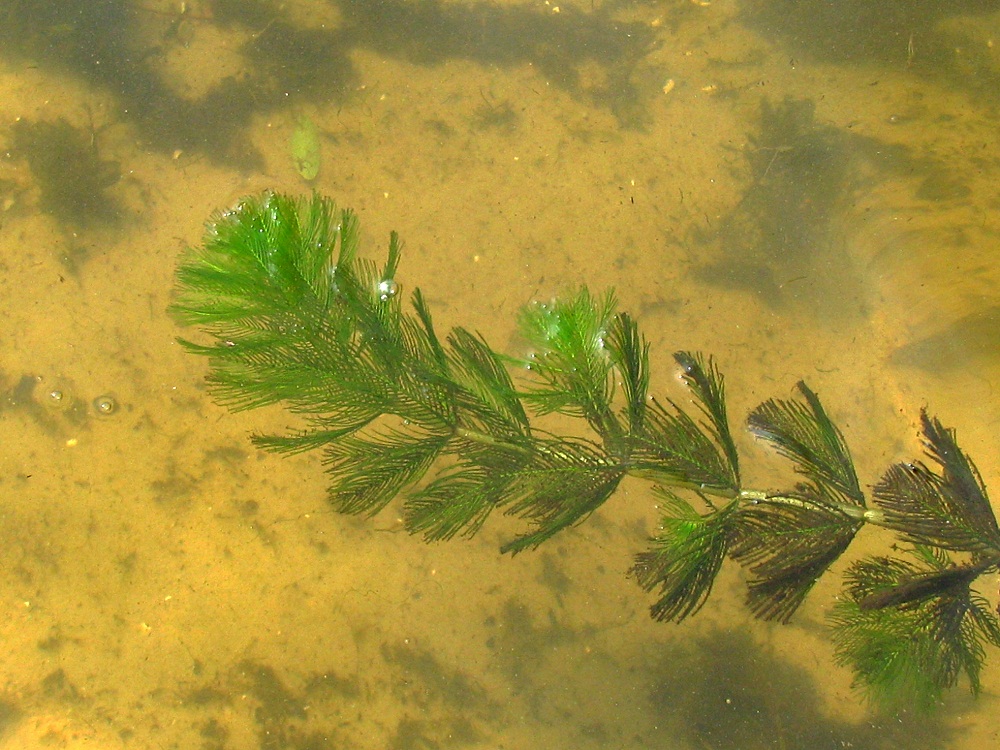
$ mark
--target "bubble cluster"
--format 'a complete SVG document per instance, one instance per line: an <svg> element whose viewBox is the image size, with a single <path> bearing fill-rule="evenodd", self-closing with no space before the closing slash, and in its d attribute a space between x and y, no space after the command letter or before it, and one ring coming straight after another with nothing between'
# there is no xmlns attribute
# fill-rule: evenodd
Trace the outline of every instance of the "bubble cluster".
<svg viewBox="0 0 1000 750"><path fill-rule="evenodd" d="M60 380L56 380L48 385L45 389L37 393L33 394L32 398L38 403L43 405L55 412L60 412L71 421L76 424L82 423L86 418L91 407L98 416L104 417L117 414L120 409L120 404L112 393L105 393L89 401L89 408L87 401L78 397L72 384ZM42 377L33 378L33 382L40 382Z"/></svg>
<svg viewBox="0 0 1000 750"><path fill-rule="evenodd" d="M383 279L378 284L377 289L380 300L384 302L396 296L398 292L398 284L392 279Z"/></svg>

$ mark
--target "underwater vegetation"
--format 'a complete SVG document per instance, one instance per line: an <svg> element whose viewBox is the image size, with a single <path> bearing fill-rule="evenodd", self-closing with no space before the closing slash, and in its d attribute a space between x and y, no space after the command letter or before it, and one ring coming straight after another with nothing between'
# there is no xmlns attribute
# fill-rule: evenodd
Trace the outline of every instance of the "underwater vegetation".
<svg viewBox="0 0 1000 750"><path fill-rule="evenodd" d="M900 347L892 356L895 364L927 370L941 376L950 376L963 365L971 362L978 368L995 367L1000 357L1000 306L993 305L971 312L931 334Z"/></svg>
<svg viewBox="0 0 1000 750"><path fill-rule="evenodd" d="M696 245L709 251L695 262L692 273L702 282L746 292L770 307L841 317L865 311L863 284L836 226L851 195L856 172L851 163L866 157L861 139L815 121L815 102L788 98L777 104L761 99L757 131L749 135L745 156L748 183L739 200L716 225L693 231Z"/></svg>
<svg viewBox="0 0 1000 750"><path fill-rule="evenodd" d="M406 3L357 0L334 3L343 21L330 27L304 27L282 3L221 0L203 3L195 13L182 4L175 13L120 0L68 0L55 4L41 0L13 0L0 6L0 55L9 60L71 74L113 97L117 115L135 126L143 143L165 154L180 150L246 169L260 169L263 160L245 132L252 115L304 105L345 101L359 77L351 56L361 47L430 67L458 58L500 67L532 63L558 87L583 100L614 112L623 124L639 124L647 115L631 75L653 43L653 31L643 23L616 20L604 8L585 13L568 7L557 17L527 6L498 6L489 2L461 5L433 2ZM240 68L222 73L197 95L182 95L171 84L164 65L164 57L208 25L230 36ZM585 86L580 69L595 63L604 73L601 83ZM214 72L199 70L199 79Z"/></svg>
<svg viewBox="0 0 1000 750"><path fill-rule="evenodd" d="M40 208L64 223L83 226L118 219L119 205L107 191L119 181L121 174L119 162L101 158L94 135L73 125L61 118L55 122L19 120L12 125L11 154L15 159L25 159L38 185Z"/></svg>
<svg viewBox="0 0 1000 750"><path fill-rule="evenodd" d="M956 58L954 45L961 43L940 27L941 22L953 17L975 18L995 12L995 5L987 0L959 0L945 4L927 0L844 0L835 4L820 0L750 0L743 8L742 19L750 27L764 34L779 38L798 54L828 61L858 65L877 63L922 66L923 60L933 56L935 63L953 66ZM950 55L941 54L946 46L951 46Z"/></svg>
<svg viewBox="0 0 1000 750"><path fill-rule="evenodd" d="M679 622L699 612L727 559L744 567L748 580L747 606L756 618L787 623L819 578L843 555L860 529L869 524L893 531L899 540L884 555L866 556L849 564L842 594L829 619L837 659L854 670L857 686L875 705L932 708L946 690L964 680L976 693L988 643L1000 647L1000 620L975 584L1000 566L1000 531L979 472L952 430L925 411L919 428L925 456L889 467L867 495L857 475L847 442L816 393L801 381L790 398L768 399L749 414L749 431L792 463L801 481L784 491L765 491L745 485L726 404L724 379L714 359L692 351L672 354L695 409L649 394L651 351L634 318L618 309L613 291L595 294L583 288L555 302L524 307L518 325L535 353L519 360L499 354L481 336L460 327L439 335L424 296L415 289L405 307L397 278L402 247L394 232L382 265L358 256L359 228L356 216L320 196L304 199L264 192L212 217L202 245L187 252L178 268L172 313L181 325L200 327L211 343L181 342L210 361L209 385L217 401L235 410L281 403L300 417L305 427L286 434L253 436L254 445L282 454L320 449L330 481L329 502L341 513L373 515L401 496L405 529L430 541L475 535L495 511L522 521L523 531L502 545L502 553L531 550L585 519L612 497L626 475L649 481L663 511L659 533L636 554L631 576L656 598L650 612L657 620ZM555 434L542 426L548 413L571 417L580 426L575 434Z"/></svg>
<svg viewBox="0 0 1000 750"><path fill-rule="evenodd" d="M654 661L655 686L651 699L659 716L674 717L668 732L673 743L664 746L695 747L707 750L785 750L791 748L866 748L870 750L894 750L903 747L925 750L954 747L957 733L944 716L936 715L893 714L887 717L871 716L856 724L828 716L815 678L804 668L782 659L755 644L752 636L741 628L721 630L707 629L662 649Z"/></svg>
<svg viewBox="0 0 1000 750"><path fill-rule="evenodd" d="M817 121L815 101L788 97L776 103L762 97L756 125L743 152L746 186L738 202L718 221L692 231L691 240L697 255L693 263L693 275L702 282L749 293L769 307L828 318L863 317L869 313L862 266L849 249L850 226L859 193L887 177L907 178L922 176L915 196L924 200L947 200L960 196L967 187L948 165L914 153L905 146L889 143Z"/></svg>
<svg viewBox="0 0 1000 750"><path fill-rule="evenodd" d="M815 104L810 100L787 99L776 105L765 99L761 100L758 133L749 137L746 155L750 183L736 206L726 215L719 226L699 239L716 242L721 249L720 259L696 266L696 276L707 282L744 289L759 296L764 302L776 307L789 304L789 296L806 284L823 284L824 279L849 273L850 265L830 234L830 223L847 191L849 148L839 130L815 124ZM843 284L839 277L833 283L839 290L857 288L858 282Z"/></svg>

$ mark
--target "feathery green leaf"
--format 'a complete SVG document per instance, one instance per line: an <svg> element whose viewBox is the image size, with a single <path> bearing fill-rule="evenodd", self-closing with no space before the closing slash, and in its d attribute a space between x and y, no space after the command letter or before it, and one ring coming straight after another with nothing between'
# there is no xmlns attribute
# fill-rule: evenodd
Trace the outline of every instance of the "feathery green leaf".
<svg viewBox="0 0 1000 750"><path fill-rule="evenodd" d="M460 533L465 536L472 536L478 531L492 511L508 502L512 484L520 467L526 466L532 459L531 441L525 440L496 443L460 437L454 443L459 461L440 473L426 486L411 494L404 503L404 519L407 530L413 533L422 533L426 541L447 540Z"/></svg>
<svg viewBox="0 0 1000 750"><path fill-rule="evenodd" d="M529 305L522 310L519 323L522 334L534 349L527 364L529 372L534 376L535 384L526 394L528 401L541 413L561 413L585 418L602 439L613 444L620 440L622 430L611 410L614 385L612 374L613 363L605 344L616 304L614 293L608 292L600 299L594 299L584 287L573 298Z"/></svg>
<svg viewBox="0 0 1000 750"><path fill-rule="evenodd" d="M637 323L627 313L619 313L612 320L605 343L612 362L621 375L626 402L625 408L629 434L641 432L646 409L646 402L649 380L649 345L639 333Z"/></svg>
<svg viewBox="0 0 1000 750"><path fill-rule="evenodd" d="M457 383L463 387L455 392L459 405L467 408L464 413L468 416L465 426L480 429L491 434L507 434L511 436L526 436L531 432L530 423L511 378L501 359L483 339L460 328L452 331L448 339L449 346L448 361L451 373Z"/></svg>
<svg viewBox="0 0 1000 750"><path fill-rule="evenodd" d="M403 433L396 430L384 429L378 433L361 438L353 436L343 438L327 446L324 457L331 480L329 498L334 508L342 513L375 515L407 486L423 476L442 452L450 437L446 434L424 434L420 432Z"/></svg>
<svg viewBox="0 0 1000 750"><path fill-rule="evenodd" d="M814 483L816 493L835 503L845 502L863 507L865 502L847 446L841 433L828 417L815 393L800 381L798 387L805 400L769 400L753 410L748 420L749 427L755 435L772 443L779 453L791 459L796 465L796 470Z"/></svg>
<svg viewBox="0 0 1000 750"><path fill-rule="evenodd" d="M906 540L919 544L930 544L956 551L1000 553L1000 532L979 473L971 459L960 450L956 443L954 433L944 428L939 421L923 412L921 416L924 440L928 455L941 467L941 474L935 473L921 462L896 464L889 469L873 490L873 497L885 516L886 525L900 532Z"/></svg>
<svg viewBox="0 0 1000 750"><path fill-rule="evenodd" d="M582 440L565 438L536 441L529 462L512 470L499 471L500 478L509 481L506 513L529 521L537 530L518 537L502 546L501 551L514 553L536 547L559 531L577 523L587 517L605 502L615 490L626 472L625 465L602 452L599 447Z"/></svg>
<svg viewBox="0 0 1000 750"><path fill-rule="evenodd" d="M637 555L630 573L646 591L658 590L659 598L651 608L651 614L655 619L679 622L698 611L704 604L710 594L732 539L737 516L738 502L732 501L719 510L700 515L680 497L664 488L657 488L667 514L661 519L661 532L651 540L652 549Z"/></svg>
<svg viewBox="0 0 1000 750"><path fill-rule="evenodd" d="M815 583L844 552L863 523L860 519L850 517L824 503L809 496L806 486L798 496L771 496L742 509L736 535L731 551L733 557L748 567L753 577L748 584L748 606L755 615L764 619L787 622Z"/></svg>
<svg viewBox="0 0 1000 750"><path fill-rule="evenodd" d="M918 550L914 561L883 557L869 557L855 563L847 572L845 594L831 615L838 662L854 667L857 685L873 702L883 707L915 707L926 710L936 704L945 689L955 686L962 675L966 675L972 692L978 692L981 668L985 658L984 644L1000 645L1000 624L986 601L969 586L971 579L968 575L948 576L950 562ZM907 588L915 595L872 605L873 597ZM935 578L938 586L922 586L918 596L913 582L928 582Z"/></svg>
<svg viewBox="0 0 1000 750"><path fill-rule="evenodd" d="M730 431L726 409L724 380L711 357L707 361L698 353L679 351L674 354L675 361L681 366L683 379L695 397L700 410L709 421L709 431L717 445L721 447L727 460L731 486L740 487L740 477L738 453Z"/></svg>
<svg viewBox="0 0 1000 750"><path fill-rule="evenodd" d="M672 402L670 411L654 399L647 406L642 431L629 437L630 457L634 473L676 486L680 485L714 494L734 497L739 490L732 466L719 446L699 426L691 417Z"/></svg>

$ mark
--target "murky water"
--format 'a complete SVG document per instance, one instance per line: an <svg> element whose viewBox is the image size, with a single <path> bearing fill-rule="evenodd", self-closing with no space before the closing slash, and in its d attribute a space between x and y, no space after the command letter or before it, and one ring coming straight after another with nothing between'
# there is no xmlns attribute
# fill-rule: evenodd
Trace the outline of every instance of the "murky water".
<svg viewBox="0 0 1000 750"><path fill-rule="evenodd" d="M368 254L382 253L392 228L405 239L401 290L423 289L440 329L462 324L516 355L515 318L520 305L575 289L613 287L652 343L653 392L680 397L669 354L679 348L712 353L726 375L733 419L806 379L844 431L867 485L892 462L918 454L917 415L923 405L953 428L991 486L1000 486L996 447L1000 337L997 195L1000 15L982 3L847 2L477 3L342 0L142 2L12 0L0 12L0 304L3 332L0 359L0 747L265 749L384 748L985 748L997 745L998 654L991 653L977 701L956 689L935 718L872 717L833 658L823 619L839 589L836 567L788 626L756 624L743 608L739 571L728 571L702 614L678 627L649 621L649 598L624 575L656 523L655 499L640 482L630 483L589 522L513 559L496 552L513 528L496 518L474 539L427 546L405 534L392 508L373 519L341 518L325 506L325 475L315 455L284 457L256 452L247 436L295 424L280 409L230 415L206 395L204 363L182 352L166 310L179 251L198 242L209 214L261 189L329 195L360 214ZM762 488L786 484L788 473L748 437L742 440L748 475ZM304 122L318 135L319 173L308 183L292 145ZM886 548L892 539L865 531L847 557Z"/></svg>

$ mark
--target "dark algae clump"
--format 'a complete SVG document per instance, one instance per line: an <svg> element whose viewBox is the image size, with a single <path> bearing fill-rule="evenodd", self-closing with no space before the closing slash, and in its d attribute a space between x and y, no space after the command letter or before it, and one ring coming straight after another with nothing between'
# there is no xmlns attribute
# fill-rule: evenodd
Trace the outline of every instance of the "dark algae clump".
<svg viewBox="0 0 1000 750"><path fill-rule="evenodd" d="M12 128L11 152L14 157L24 159L28 164L38 188L40 208L67 225L83 226L115 220L118 215L117 201L106 192L119 181L121 174L119 163L101 158L94 134L75 127L63 118L54 122L19 120Z"/></svg>

